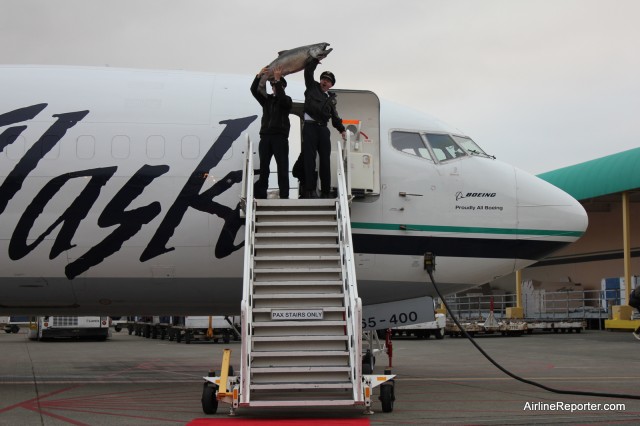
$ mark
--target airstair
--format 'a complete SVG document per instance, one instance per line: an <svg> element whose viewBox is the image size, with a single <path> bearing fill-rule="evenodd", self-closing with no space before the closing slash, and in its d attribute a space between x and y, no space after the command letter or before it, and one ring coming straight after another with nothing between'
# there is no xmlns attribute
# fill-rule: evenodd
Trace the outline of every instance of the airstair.
<svg viewBox="0 0 640 426"><path fill-rule="evenodd" d="M246 314L248 326L245 342L249 374L244 374L246 402L254 406L284 401L284 405L305 405L311 402L326 405L352 404L359 389L356 369L359 365L358 342L354 340L353 318L359 315L359 301L355 288L350 288L348 269L340 259L349 255L343 249L341 254L339 213L336 200L310 199L306 200L257 200L255 208L252 279L249 285Z"/></svg>
<svg viewBox="0 0 640 426"><path fill-rule="evenodd" d="M349 406L361 406L370 412L372 389L394 376L362 375L362 305L358 296L349 215L349 201L343 161L338 161L338 184L337 197L333 199L253 199L253 170L251 141L247 140L247 155L244 173L246 177L244 189L246 223L243 297L241 309L242 321L241 362L239 376L234 376L223 360L222 375L207 380L215 385L216 399L231 404L231 413L239 407ZM204 383L203 410L213 396ZM343 158L340 144L338 144L338 158Z"/></svg>

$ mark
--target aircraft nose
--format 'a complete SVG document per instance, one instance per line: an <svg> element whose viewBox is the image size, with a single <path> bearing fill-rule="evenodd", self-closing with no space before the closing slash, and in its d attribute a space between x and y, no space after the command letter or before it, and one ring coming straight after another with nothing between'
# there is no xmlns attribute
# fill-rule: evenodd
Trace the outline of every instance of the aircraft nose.
<svg viewBox="0 0 640 426"><path fill-rule="evenodd" d="M562 190L539 178L516 168L517 220L518 239L523 242L519 246L518 259L540 260L555 251L579 239L587 229L588 223L587 213L579 202Z"/></svg>

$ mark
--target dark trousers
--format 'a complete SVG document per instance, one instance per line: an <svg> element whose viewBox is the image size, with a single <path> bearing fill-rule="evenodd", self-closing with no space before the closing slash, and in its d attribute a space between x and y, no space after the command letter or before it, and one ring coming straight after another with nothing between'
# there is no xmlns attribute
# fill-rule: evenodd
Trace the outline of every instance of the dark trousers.
<svg viewBox="0 0 640 426"><path fill-rule="evenodd" d="M289 153L288 138L283 135L274 134L272 135L261 135L261 139L259 143L259 151L260 167L259 178L254 187L254 194L255 198L267 198L267 193L270 170L270 164L272 157L275 157L277 168L279 195L281 199L289 198L289 174L288 157Z"/></svg>
<svg viewBox="0 0 640 426"><path fill-rule="evenodd" d="M322 194L329 194L331 185L330 162L331 149L330 132L327 126L322 126L312 123L305 123L303 129L303 137L302 150L304 161L304 175L305 191L315 191L317 184L315 176L316 152L319 157L319 174Z"/></svg>

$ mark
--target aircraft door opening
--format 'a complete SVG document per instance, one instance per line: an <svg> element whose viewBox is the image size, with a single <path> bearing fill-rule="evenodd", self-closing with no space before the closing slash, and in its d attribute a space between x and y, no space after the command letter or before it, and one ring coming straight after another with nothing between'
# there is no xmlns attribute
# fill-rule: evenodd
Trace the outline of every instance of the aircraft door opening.
<svg viewBox="0 0 640 426"><path fill-rule="evenodd" d="M345 151L348 158L347 171L351 183L352 195L359 196L380 195L380 105L378 97L373 92L365 91L336 90L338 98L338 111L345 127L350 134L349 138L350 144ZM332 187L337 187L337 164L336 141L341 140L341 135L330 124L332 147L331 165Z"/></svg>

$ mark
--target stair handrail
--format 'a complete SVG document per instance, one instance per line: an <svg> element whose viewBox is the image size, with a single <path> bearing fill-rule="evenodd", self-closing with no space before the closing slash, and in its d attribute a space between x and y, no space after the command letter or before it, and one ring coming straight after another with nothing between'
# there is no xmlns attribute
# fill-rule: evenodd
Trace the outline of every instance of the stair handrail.
<svg viewBox="0 0 640 426"><path fill-rule="evenodd" d="M351 162L351 132L346 130L346 136L345 145L343 150L344 162L345 167L344 168L345 174L346 192L347 196L350 200L352 197L352 185Z"/></svg>
<svg viewBox="0 0 640 426"><path fill-rule="evenodd" d="M245 225L244 254L243 293L241 305L241 353L240 376L241 380L240 387L240 403L248 403L250 400L250 370L249 355L252 344L251 339L252 318L251 299L250 295L253 293L253 284L254 270L253 266L255 223L255 200L253 194L254 168L253 163L253 148L251 140L248 134L246 136L246 150L244 163L242 195L244 196L245 212Z"/></svg>
<svg viewBox="0 0 640 426"><path fill-rule="evenodd" d="M347 335L352 337L348 343L353 349L349 351L353 388L353 401L364 401L362 386L362 304L358 294L350 220L350 195L347 191L347 178L345 171L342 142L338 140L337 145L338 162L337 173L337 209L340 255L345 299L347 331Z"/></svg>

